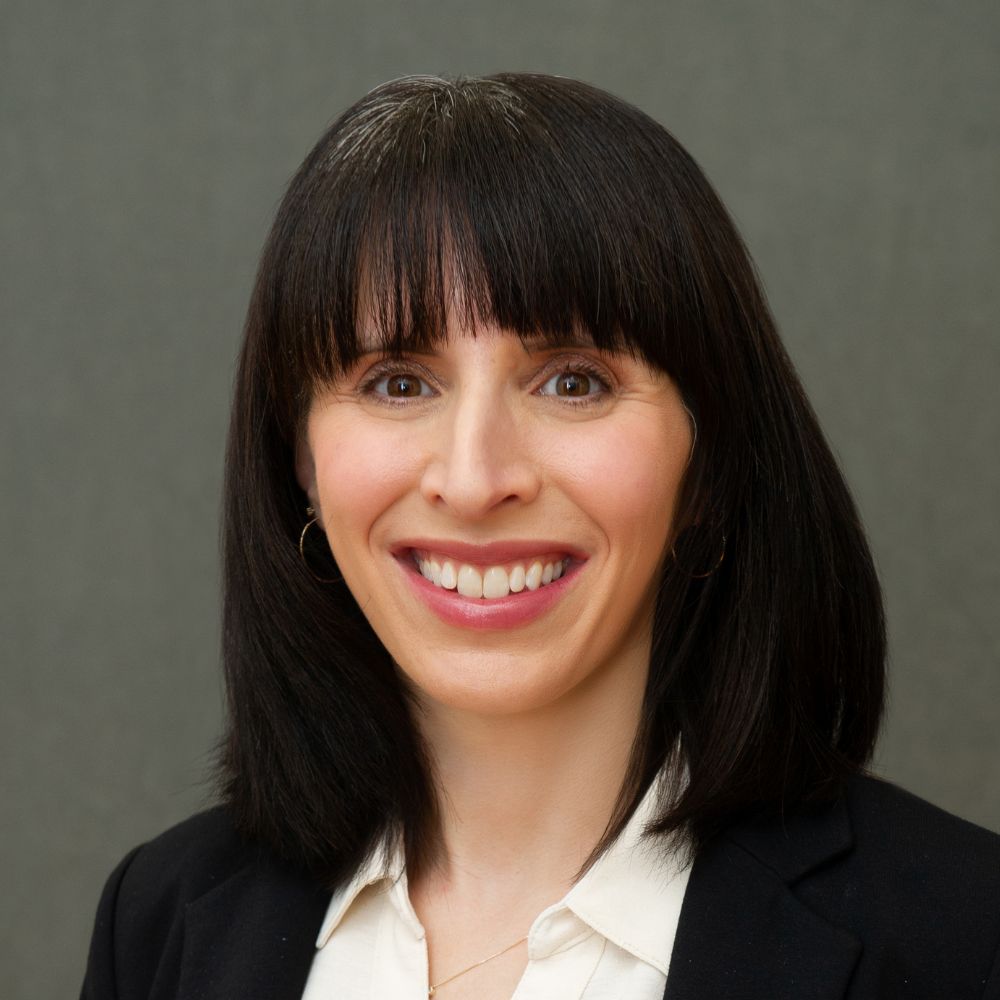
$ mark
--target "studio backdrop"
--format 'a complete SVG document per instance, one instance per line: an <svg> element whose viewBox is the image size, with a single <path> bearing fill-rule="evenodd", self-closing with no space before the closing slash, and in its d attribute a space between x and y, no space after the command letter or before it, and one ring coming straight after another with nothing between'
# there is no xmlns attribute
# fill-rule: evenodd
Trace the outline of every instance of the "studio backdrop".
<svg viewBox="0 0 1000 1000"><path fill-rule="evenodd" d="M208 0L197 2L6 0L0 13L0 210L2 214L0 385L2 460L2 596L0 996L12 1000L76 995L100 886L123 852L210 801L204 778L220 728L218 513L224 438L234 357L259 248L285 183L329 120L372 86L402 74L534 70L581 78L626 98L665 124L698 159L737 218L761 273L787 345L858 500L886 591L891 643L891 704L877 770L969 820L1000 831L1000 463L997 458L1000 412L1000 6L993 0L758 0L559 0L555 2Z"/></svg>

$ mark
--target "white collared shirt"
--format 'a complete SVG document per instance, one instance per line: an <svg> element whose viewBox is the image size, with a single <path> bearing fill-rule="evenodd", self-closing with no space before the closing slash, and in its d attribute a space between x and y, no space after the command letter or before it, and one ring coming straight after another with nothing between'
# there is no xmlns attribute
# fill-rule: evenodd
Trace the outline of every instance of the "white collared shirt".
<svg viewBox="0 0 1000 1000"><path fill-rule="evenodd" d="M559 902L542 911L533 922L528 937L528 964L511 1000L662 1000L689 870L662 840L640 837L644 826L652 817L655 806L655 782L617 840ZM428 969L425 933L409 899L406 874L400 851L380 852L331 898L302 1000L427 1000Z"/></svg>

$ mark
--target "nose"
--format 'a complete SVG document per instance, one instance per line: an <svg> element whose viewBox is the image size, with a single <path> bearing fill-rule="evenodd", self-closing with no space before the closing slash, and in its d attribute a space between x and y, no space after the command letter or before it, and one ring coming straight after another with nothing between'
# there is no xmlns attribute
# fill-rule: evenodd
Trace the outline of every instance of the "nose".
<svg viewBox="0 0 1000 1000"><path fill-rule="evenodd" d="M531 502L538 494L541 483L539 464L530 447L530 427L497 395L484 390L470 392L451 406L439 417L433 446L421 479L421 492L426 500L436 506L445 506L456 518L473 521L482 519L502 506Z"/></svg>

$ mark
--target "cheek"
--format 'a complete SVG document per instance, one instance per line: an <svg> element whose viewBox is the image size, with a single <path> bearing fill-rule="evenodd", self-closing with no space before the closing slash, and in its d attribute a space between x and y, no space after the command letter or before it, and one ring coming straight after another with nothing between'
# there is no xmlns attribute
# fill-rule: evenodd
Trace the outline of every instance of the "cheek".
<svg viewBox="0 0 1000 1000"><path fill-rule="evenodd" d="M647 547L659 551L653 541L666 542L690 448L690 440L683 434L669 434L649 425L648 421L630 421L597 434L590 434L585 447L572 448L572 461L563 461L579 505L590 512L610 536L642 534Z"/></svg>
<svg viewBox="0 0 1000 1000"><path fill-rule="evenodd" d="M414 450L401 440L397 429L368 428L355 426L342 427L332 420L317 428L312 446L320 504L327 522L357 525L374 521L378 514L412 484L414 472L412 467Z"/></svg>

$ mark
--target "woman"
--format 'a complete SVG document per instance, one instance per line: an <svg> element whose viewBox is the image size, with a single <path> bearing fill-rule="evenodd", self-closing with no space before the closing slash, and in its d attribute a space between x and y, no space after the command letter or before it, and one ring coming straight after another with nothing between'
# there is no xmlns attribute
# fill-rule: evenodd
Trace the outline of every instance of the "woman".
<svg viewBox="0 0 1000 1000"><path fill-rule="evenodd" d="M506 73L486 79L403 78L372 91L332 125L291 182L262 256L237 381L226 481L225 661L230 711L220 767L224 803L131 853L111 877L100 904L84 997L617 998L1000 997L1000 840L865 775L882 713L885 645L880 592L857 512L778 337L743 244L708 182L673 137L636 109L581 82Z"/></svg>

